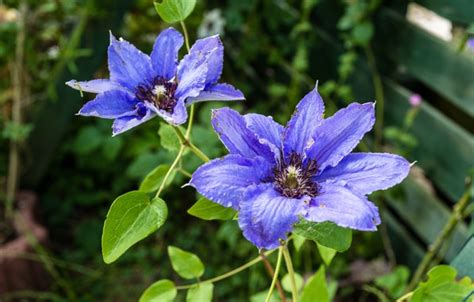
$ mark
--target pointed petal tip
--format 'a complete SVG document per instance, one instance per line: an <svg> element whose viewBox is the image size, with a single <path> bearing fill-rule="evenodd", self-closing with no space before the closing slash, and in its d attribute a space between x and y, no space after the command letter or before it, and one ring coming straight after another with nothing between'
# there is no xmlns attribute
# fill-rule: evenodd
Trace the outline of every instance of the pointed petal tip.
<svg viewBox="0 0 474 302"><path fill-rule="evenodd" d="M117 41L116 37L114 36L111 30L109 30L109 32L110 44L111 44L115 41Z"/></svg>

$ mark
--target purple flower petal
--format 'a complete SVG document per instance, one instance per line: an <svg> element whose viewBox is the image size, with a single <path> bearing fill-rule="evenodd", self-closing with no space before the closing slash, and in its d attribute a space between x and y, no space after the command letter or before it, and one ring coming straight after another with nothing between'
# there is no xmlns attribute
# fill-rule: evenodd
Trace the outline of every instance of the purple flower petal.
<svg viewBox="0 0 474 302"><path fill-rule="evenodd" d="M146 107L150 110L154 112L161 117L167 122L173 125L180 125L186 122L187 118L187 112L186 107L183 101L182 100L178 100L173 110L173 113L170 113L164 110L161 110L156 107L155 106L150 104L146 104Z"/></svg>
<svg viewBox="0 0 474 302"><path fill-rule="evenodd" d="M111 42L108 51L108 62L111 81L116 82L133 91L139 85L152 80L154 76L150 58L128 42L122 39L118 40L111 34L110 36Z"/></svg>
<svg viewBox="0 0 474 302"><path fill-rule="evenodd" d="M245 158L238 155L230 154L221 159L215 159L203 165L195 171L190 182L191 186L195 187L198 192L207 198L226 207L230 207L237 209L243 193L249 186L259 183L271 173L271 167L262 157L256 157L252 159Z"/></svg>
<svg viewBox="0 0 474 302"><path fill-rule="evenodd" d="M113 122L112 128L113 136L115 136L131 129L151 119L157 115L153 112L148 110L144 116L132 115L134 116L126 116L115 119L114 124Z"/></svg>
<svg viewBox="0 0 474 302"><path fill-rule="evenodd" d="M168 80L172 79L176 75L176 71L178 63L178 53L183 44L184 40L182 36L179 32L172 28L168 28L160 33L160 34L155 41L152 52L150 56L152 65L156 75L163 77Z"/></svg>
<svg viewBox="0 0 474 302"><path fill-rule="evenodd" d="M247 126L260 140L260 141L264 140L272 144L273 148L280 149L282 145L283 126L275 122L272 117L263 115L250 113L250 114L243 115Z"/></svg>
<svg viewBox="0 0 474 302"><path fill-rule="evenodd" d="M342 161L338 163L336 167L329 167L314 179L318 182L331 181L338 181L343 183L352 190L364 195L369 194L375 191L389 188L401 182L408 175L410 168L410 163L400 156L386 153L351 153L345 157Z"/></svg>
<svg viewBox="0 0 474 302"><path fill-rule="evenodd" d="M257 156L261 156L272 162L273 162L276 155L272 151L268 145L261 142L255 134L247 128L244 118L237 112L229 108L222 108L212 111L212 124L216 132L230 153L238 154L250 158Z"/></svg>
<svg viewBox="0 0 474 302"><path fill-rule="evenodd" d="M95 99L88 102L82 107L78 113L78 115L87 116L93 116L110 119L114 119L120 117L133 114L136 110L136 106L138 102L136 98L128 92L121 90L111 90L98 94Z"/></svg>
<svg viewBox="0 0 474 302"><path fill-rule="evenodd" d="M249 188L240 203L239 222L240 227L243 231L244 236L255 245L259 248L272 249L280 245L279 239L286 240L287 233L291 231L293 226L298 220L298 216L304 209L304 204L303 199L299 199L283 197L280 193L274 190L273 185L269 184L261 184L254 188Z"/></svg>
<svg viewBox="0 0 474 302"><path fill-rule="evenodd" d="M205 63L207 64L208 68L206 76L206 88L216 83L220 77L223 69L224 49L223 45L218 35L212 36L197 40L191 48L189 53L198 57L205 57Z"/></svg>
<svg viewBox="0 0 474 302"><path fill-rule="evenodd" d="M196 54L189 53L181 61L178 66L177 73L178 82L178 86L175 95L175 97L184 101L190 97L197 97L205 87L206 79L206 75L208 70L208 66L205 62L205 58L201 57Z"/></svg>
<svg viewBox="0 0 474 302"><path fill-rule="evenodd" d="M186 100L186 104L189 105L193 103L204 101L228 101L243 100L246 98L241 91L228 84L223 83L221 84L216 84L200 92L200 94L196 97L189 98Z"/></svg>
<svg viewBox="0 0 474 302"><path fill-rule="evenodd" d="M292 152L296 152L302 154L304 150L310 142L315 130L320 124L323 119L324 105L323 101L316 88L314 88L311 92L306 95L298 104L294 113L287 125L284 132L284 148L285 156Z"/></svg>
<svg viewBox="0 0 474 302"><path fill-rule="evenodd" d="M347 188L341 185L332 183L322 183L319 195L313 198L308 208L307 214L305 218L310 221L318 222L331 221L340 226L363 231L375 231L377 226L380 222L380 218L376 206L369 201L365 196L353 193Z"/></svg>
<svg viewBox="0 0 474 302"><path fill-rule="evenodd" d="M326 167L330 166L334 167L348 154L355 148L366 132L370 131L375 121L375 114L374 103L368 103L362 104L354 103L338 111L331 117L324 120L316 130L313 138L314 142L306 152L307 157L316 160L319 167L319 171L323 171Z"/></svg>
<svg viewBox="0 0 474 302"><path fill-rule="evenodd" d="M112 90L118 90L124 88L119 84L113 82L107 79L97 79L89 81L81 81L71 80L65 83L71 88L85 92L96 93L100 93Z"/></svg>

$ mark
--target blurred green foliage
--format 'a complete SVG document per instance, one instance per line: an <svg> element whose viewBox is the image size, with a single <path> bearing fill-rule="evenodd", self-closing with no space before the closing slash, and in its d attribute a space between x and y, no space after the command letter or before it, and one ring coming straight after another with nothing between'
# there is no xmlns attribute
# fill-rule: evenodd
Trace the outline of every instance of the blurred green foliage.
<svg viewBox="0 0 474 302"><path fill-rule="evenodd" d="M100 254L100 239L107 210L114 199L127 191L147 187L142 182L145 177L161 177L155 168L172 162L179 146L168 126L155 119L136 129L116 137L111 137L110 121L77 117L64 139L46 176L37 190L41 198L41 215L49 230L51 239L50 254L65 261L92 269L95 274L80 274L61 269L61 277L72 289L78 301L135 301L147 287L157 280L168 278L175 281L179 278L173 271L167 253L166 245L173 245L197 254L206 265L204 279L226 272L255 257L256 249L243 238L236 221L203 221L186 213L199 198L194 190L180 185L187 182L186 173L177 173L163 196L169 207L169 219L159 231L130 249L116 264L105 265ZM348 79L355 71L355 63L374 33L370 20L380 1L361 1L354 7L343 1L336 1L339 39L344 42L345 49L334 65L331 78L319 78L318 69L323 68L325 57L315 51L322 42L318 37L314 13L320 3L316 0L295 1L211 0L197 2L196 8L186 21L192 42L205 12L218 7L225 21L222 37L225 48L225 63L223 80L241 89L248 98L244 103L211 103L198 105L197 120L193 129L193 142L212 159L226 152L209 124L212 108L230 106L237 110L273 114L277 121L285 124L299 99L320 80L320 90L324 97L330 114L341 104L353 101ZM64 47L71 29L77 24L85 1L48 0L29 2L34 18L31 38L27 41L29 83L33 100L50 101L50 96L46 92L57 63L61 59L94 54L80 49L64 54ZM292 249L296 268L304 277L323 278L326 269L331 276L323 295L334 295L337 286L334 280L344 278L349 285L337 294L343 300L358 294L361 290L351 283L349 264L355 259L371 259L383 254L379 233L354 233L353 248L342 254L320 256L313 242L301 242L297 251ZM160 20L150 0L136 0L125 17L123 27L118 34L148 53L158 32L169 26ZM215 285L214 296L223 301L246 301L253 294L252 301L262 301L256 294L266 289L270 279L261 264ZM7 62L11 62L16 31L14 23L0 23L0 74L8 73ZM1 137L0 162L5 163L4 141L13 137L26 137L28 129L12 130L5 126ZM191 154L186 154L180 164L180 170L191 172L202 163ZM0 79L0 106L10 87L9 78ZM387 139L401 140L399 134L387 128ZM107 76L106 61L94 77ZM52 285L60 297L64 295L57 283ZM3 1L6 6L16 7L18 1ZM67 64L66 68L74 71L78 66ZM381 285L392 293L385 280ZM323 257L326 262L332 262L325 270ZM179 299L184 300L184 293L178 292ZM85 95L83 101L89 100L93 95ZM6 119L0 115L0 121L3 125Z"/></svg>

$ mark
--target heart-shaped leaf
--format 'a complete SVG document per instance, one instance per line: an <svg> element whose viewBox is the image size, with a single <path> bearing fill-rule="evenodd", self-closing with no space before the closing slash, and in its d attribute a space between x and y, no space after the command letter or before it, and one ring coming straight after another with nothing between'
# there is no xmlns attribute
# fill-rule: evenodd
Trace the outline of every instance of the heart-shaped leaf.
<svg viewBox="0 0 474 302"><path fill-rule="evenodd" d="M139 241L145 238L163 225L167 217L168 211L166 204L162 199L158 198L151 200L147 194L139 191L132 191L118 197L112 204L107 214L103 229L102 240L102 250L103 258L105 263L111 263L118 259L126 250Z"/></svg>

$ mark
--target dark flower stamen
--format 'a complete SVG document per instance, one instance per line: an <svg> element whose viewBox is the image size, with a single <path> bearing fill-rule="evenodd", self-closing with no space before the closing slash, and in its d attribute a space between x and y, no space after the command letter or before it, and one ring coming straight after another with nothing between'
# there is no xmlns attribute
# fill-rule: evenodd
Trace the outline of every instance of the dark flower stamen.
<svg viewBox="0 0 474 302"><path fill-rule="evenodd" d="M177 85L176 81L169 81L162 77L158 77L153 80L152 85L146 84L142 84L137 87L136 94L137 99L148 102L154 104L158 108L172 114L177 101L174 96L176 91Z"/></svg>
<svg viewBox="0 0 474 302"><path fill-rule="evenodd" d="M290 198L298 198L305 195L313 197L317 195L319 190L319 185L311 179L316 173L318 168L315 160L309 160L305 163L300 155L296 153L291 153L288 160L280 160L277 164L273 171L274 175L273 181L277 190L283 195ZM281 158L283 158L282 154Z"/></svg>

